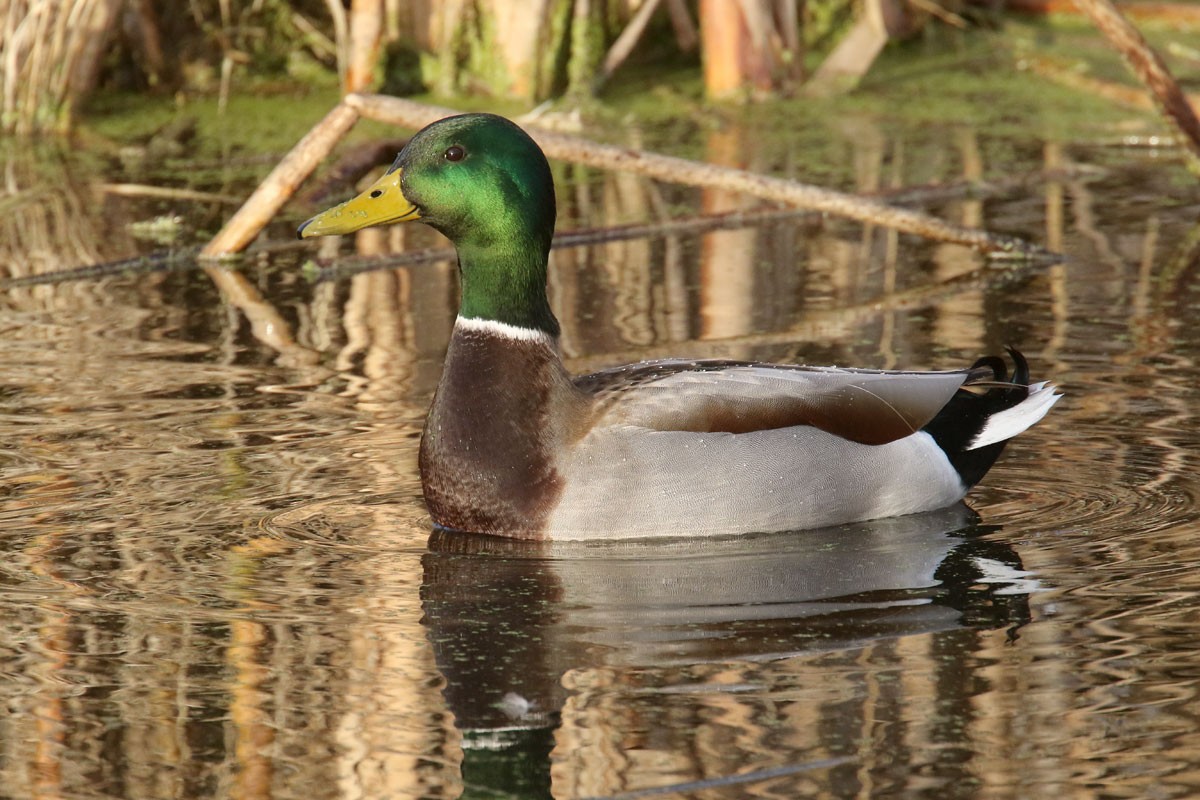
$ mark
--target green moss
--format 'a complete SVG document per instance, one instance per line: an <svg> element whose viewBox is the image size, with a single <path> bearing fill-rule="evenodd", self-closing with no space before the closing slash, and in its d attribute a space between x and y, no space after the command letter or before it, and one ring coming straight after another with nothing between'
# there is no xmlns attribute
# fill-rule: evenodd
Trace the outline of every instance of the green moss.
<svg viewBox="0 0 1200 800"><path fill-rule="evenodd" d="M927 37L887 49L855 93L829 101L828 112L833 114L851 111L871 113L902 124L969 123L995 132L1085 135L1096 130L1097 124L1128 119L1131 113L1104 100L1073 89L1068 89L1022 69L1013 41L1004 35L976 32L966 35ZM1048 49L1040 48L1040 54L1048 56Z"/></svg>
<svg viewBox="0 0 1200 800"><path fill-rule="evenodd" d="M148 137L175 118L180 115L175 103L168 97L136 93L105 92L93 98L85 109L78 127L83 136L98 136L124 143Z"/></svg>
<svg viewBox="0 0 1200 800"><path fill-rule="evenodd" d="M218 97L206 96L179 99L165 96L113 95L97 98L81 126L87 132L125 144L146 137L178 117L189 116L197 120L196 148L221 147L232 144L256 153L269 153L287 149L338 102L339 96L336 88L313 90L299 89L269 93L233 93L223 114L219 113Z"/></svg>

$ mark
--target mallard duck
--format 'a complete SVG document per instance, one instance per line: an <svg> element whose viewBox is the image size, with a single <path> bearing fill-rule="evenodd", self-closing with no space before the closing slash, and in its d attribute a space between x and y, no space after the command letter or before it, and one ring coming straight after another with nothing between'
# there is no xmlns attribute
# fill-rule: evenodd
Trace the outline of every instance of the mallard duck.
<svg viewBox="0 0 1200 800"><path fill-rule="evenodd" d="M1015 368L1011 381L1004 359L989 355L965 370L921 372L826 368L721 360L657 360L571 377L560 358L559 327L546 294L547 263L557 212L550 166L537 144L516 124L497 115L474 113L443 119L423 129L404 147L386 174L360 195L303 223L300 237L347 233L369 226L419 219L447 236L457 249L461 288L460 308L420 447L419 463L425 500L435 525L470 532L546 540L741 534L812 528L931 510L957 503L985 474L1009 440L1041 419L1060 397L1046 381L1030 384L1026 359L1010 349Z"/></svg>

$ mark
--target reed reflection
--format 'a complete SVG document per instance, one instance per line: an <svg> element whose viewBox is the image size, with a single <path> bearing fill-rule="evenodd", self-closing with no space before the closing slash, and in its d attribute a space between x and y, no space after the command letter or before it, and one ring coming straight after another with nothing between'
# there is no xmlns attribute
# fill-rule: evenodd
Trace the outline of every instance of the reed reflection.
<svg viewBox="0 0 1200 800"><path fill-rule="evenodd" d="M560 797L604 796L632 789L772 769L831 756L849 756L857 762L837 784L847 782L877 754L877 745L863 742L861 719L918 716L948 705L969 716L963 681L942 681L949 669L923 649L900 646L921 636L969 629L1014 628L1029 619L1025 588L997 575L1021 576L1020 561L1010 548L980 537L977 517L963 505L942 511L827 530L708 543L700 554L685 538L676 544L531 545L437 531L423 560L422 618L445 684L445 699L464 740L464 783L490 776L492 791ZM884 671L925 675L920 690L897 694L872 690L872 669L813 675L813 661L829 657L882 659ZM795 690L816 676L821 690ZM506 772L487 769L491 762L507 764ZM779 692L781 675L793 688Z"/></svg>

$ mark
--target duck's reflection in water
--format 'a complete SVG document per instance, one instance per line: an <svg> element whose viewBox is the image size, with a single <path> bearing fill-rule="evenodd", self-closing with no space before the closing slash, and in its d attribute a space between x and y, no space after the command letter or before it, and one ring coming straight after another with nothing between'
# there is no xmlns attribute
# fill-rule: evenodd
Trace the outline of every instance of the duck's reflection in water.
<svg viewBox="0 0 1200 800"><path fill-rule="evenodd" d="M446 700L465 739L464 781L527 794L550 795L550 751L555 748L555 797L630 789L630 775L559 790L564 759L596 772L596 760L611 761L624 745L617 744L609 755L561 751L589 747L579 728L596 722L568 719L579 704L570 700L599 675L614 695L659 697L712 681L713 667L719 666L725 697L753 695L756 665L868 648L881 642L959 629L1015 629L1028 619L1027 593L1031 582L1011 547L982 536L977 517L964 505L934 512L814 531L699 542L536 544L436 531L424 558L423 617L445 685ZM626 741L636 713L616 701L602 715L609 743ZM691 723L674 730L655 729L656 748L687 752ZM809 730L806 744L791 736L799 750L821 754L821 734ZM629 771L628 758L623 765L603 764L599 772ZM675 764L672 775L707 774L712 769L680 770ZM827 726L823 711L815 711L808 721ZM730 675L743 674L749 683L740 687Z"/></svg>

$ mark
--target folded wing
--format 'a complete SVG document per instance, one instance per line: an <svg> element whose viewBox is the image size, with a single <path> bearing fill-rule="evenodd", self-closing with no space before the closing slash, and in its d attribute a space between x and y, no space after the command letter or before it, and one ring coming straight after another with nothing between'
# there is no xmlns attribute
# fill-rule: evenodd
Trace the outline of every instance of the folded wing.
<svg viewBox="0 0 1200 800"><path fill-rule="evenodd" d="M814 427L857 443L878 445L904 438L925 426L965 384L996 378L991 368L937 372L898 372L758 364L745 362L668 360L645 362L576 378L576 386L596 397L597 425L622 424L663 431L743 433L802 425Z"/></svg>

